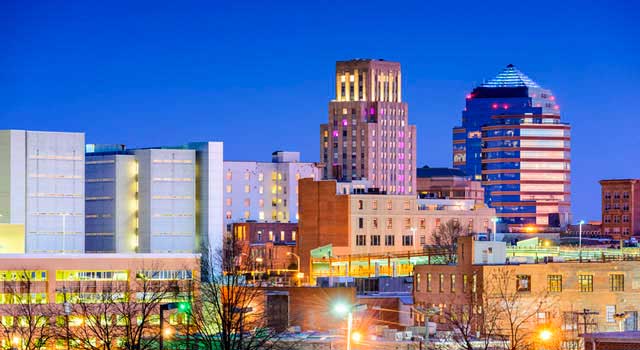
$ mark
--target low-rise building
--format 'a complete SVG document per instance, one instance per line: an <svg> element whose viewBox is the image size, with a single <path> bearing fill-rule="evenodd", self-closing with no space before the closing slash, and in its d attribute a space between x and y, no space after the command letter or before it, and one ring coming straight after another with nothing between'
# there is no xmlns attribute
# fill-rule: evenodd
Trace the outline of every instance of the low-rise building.
<svg viewBox="0 0 640 350"><path fill-rule="evenodd" d="M267 272L288 272L297 270L297 261L294 255L296 246L298 225L294 223L266 222L259 222L247 221L249 222L233 223L233 231L236 241L241 247L242 255L251 260L249 264L245 264L241 266L253 266L257 269Z"/></svg>
<svg viewBox="0 0 640 350"><path fill-rule="evenodd" d="M556 325L561 334L555 334L569 344L576 344L578 334L586 326L588 330L613 331L622 327L627 330L637 330L640 299L640 287L638 283L640 264L640 256L610 256L602 255L602 259L576 260L547 258L543 259L518 259L507 255L504 242L476 241L464 236L457 246L457 263L442 265L416 265L414 269L414 298L416 305L437 306L442 312L435 318L442 330L450 327L446 314L468 317L478 301L499 298L497 290L510 301L501 301L519 305L518 313L533 312L529 320L522 325L530 330L551 324ZM614 315L624 312L627 316L622 326ZM509 328L504 323L506 319L498 318L497 322L503 330Z"/></svg>
<svg viewBox="0 0 640 350"><path fill-rule="evenodd" d="M632 236L640 236L640 179L608 179L610 180L600 180L602 196L602 233L610 236L615 239L627 239Z"/></svg>
<svg viewBox="0 0 640 350"><path fill-rule="evenodd" d="M480 205L484 204L484 190L480 181L474 181L461 170L453 168L434 168L425 166L417 169L417 192L421 198L450 199L469 199L474 200L476 204Z"/></svg>
<svg viewBox="0 0 640 350"><path fill-rule="evenodd" d="M357 256L378 255L422 251L425 246L433 243L431 237L438 228L451 220L459 222L466 234L487 232L492 218L495 214L495 209L476 206L463 200L455 201L417 199L416 195L388 195L371 188L355 187L348 191L333 180L317 181L303 178L300 182L300 214L298 247L303 272L310 273L311 251L324 246L331 245L331 255L336 256Z"/></svg>

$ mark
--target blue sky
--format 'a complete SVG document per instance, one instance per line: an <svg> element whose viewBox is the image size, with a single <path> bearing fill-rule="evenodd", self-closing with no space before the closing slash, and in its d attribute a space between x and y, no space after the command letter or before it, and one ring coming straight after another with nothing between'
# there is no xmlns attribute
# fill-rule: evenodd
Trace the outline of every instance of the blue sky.
<svg viewBox="0 0 640 350"><path fill-rule="evenodd" d="M327 105L333 94L335 61L353 58L381 58L402 62L405 100L409 105L409 119L418 127L418 164L451 166L451 127L459 123L465 95L478 83L496 74L511 62L542 86L553 90L562 109L562 118L572 124L573 208L575 218L598 219L600 207L599 179L640 177L637 104L640 88L640 5L634 1L539 1L455 1L443 2L363 1L264 1L194 2L2 1L0 9L0 128L84 131L89 143L124 143L131 147L209 140L224 140L227 159L269 159L272 149L300 150L305 161L319 160L319 124L327 120Z"/></svg>

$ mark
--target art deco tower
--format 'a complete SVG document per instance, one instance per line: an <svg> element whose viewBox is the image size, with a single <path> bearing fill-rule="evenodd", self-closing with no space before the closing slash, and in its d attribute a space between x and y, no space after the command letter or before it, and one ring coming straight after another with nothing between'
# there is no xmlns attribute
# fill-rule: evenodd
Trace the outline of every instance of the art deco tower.
<svg viewBox="0 0 640 350"><path fill-rule="evenodd" d="M497 76L475 88L467 97L462 119L462 125L453 129L453 165L474 179L481 180L485 191L485 202L495 209L501 222L510 226L534 225L545 226L563 226L568 223L570 215L570 125L560 120L560 109L552 92L540 86L512 65L508 65Z"/></svg>
<svg viewBox="0 0 640 350"><path fill-rule="evenodd" d="M367 179L375 187L390 194L414 194L416 189L415 167L416 129L414 125L409 125L407 104L402 101L402 79L400 63L382 60L357 59L336 62L336 98L329 103L329 122L320 126L320 157L326 165L323 174L323 178L344 181Z"/></svg>

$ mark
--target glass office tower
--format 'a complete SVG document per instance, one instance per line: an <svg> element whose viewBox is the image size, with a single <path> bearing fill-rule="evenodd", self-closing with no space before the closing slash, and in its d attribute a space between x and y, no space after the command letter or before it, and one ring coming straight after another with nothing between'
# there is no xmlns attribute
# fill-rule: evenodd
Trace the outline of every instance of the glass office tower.
<svg viewBox="0 0 640 350"><path fill-rule="evenodd" d="M569 222L570 200L570 126L560 121L560 110L550 90L544 89L512 65L508 66L494 78L475 88L467 97L461 125L453 129L453 165L474 179L482 180L485 191L485 201L489 206L494 207L501 222L510 226L536 225L541 226L564 226Z"/></svg>

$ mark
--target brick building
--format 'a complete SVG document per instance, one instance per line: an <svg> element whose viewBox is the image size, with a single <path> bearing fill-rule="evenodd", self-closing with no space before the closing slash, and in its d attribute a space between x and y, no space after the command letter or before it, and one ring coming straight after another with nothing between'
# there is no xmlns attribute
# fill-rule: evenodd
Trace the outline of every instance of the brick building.
<svg viewBox="0 0 640 350"><path fill-rule="evenodd" d="M600 181L602 196L602 234L609 235L616 239L627 239L632 236L640 236L640 179L613 179Z"/></svg>

